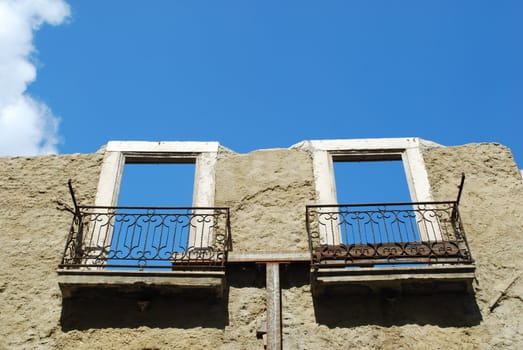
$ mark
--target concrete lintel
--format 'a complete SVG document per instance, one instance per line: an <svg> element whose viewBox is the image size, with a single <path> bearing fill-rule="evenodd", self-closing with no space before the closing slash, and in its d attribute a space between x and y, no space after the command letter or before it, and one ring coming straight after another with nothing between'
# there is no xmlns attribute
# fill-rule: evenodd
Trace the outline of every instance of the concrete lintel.
<svg viewBox="0 0 523 350"><path fill-rule="evenodd" d="M227 262L230 263L259 263L278 262L282 263L289 262L306 262L310 261L311 257L310 252L243 252L245 253L237 252L229 252Z"/></svg>
<svg viewBox="0 0 523 350"><path fill-rule="evenodd" d="M109 141L107 145L106 151L124 152L157 153L169 153L173 152L188 153L196 152L199 153L209 152L213 153L217 153L219 148L219 142L174 141L160 141L156 142L142 141Z"/></svg>
<svg viewBox="0 0 523 350"><path fill-rule="evenodd" d="M303 149L313 151L327 151L331 152L333 151L356 150L376 150L378 149L385 150L389 149L394 150L403 150L419 146L422 140L416 137L412 137L408 138L378 138L356 139L319 140L306 140L292 146L290 148ZM423 141L423 145L428 142Z"/></svg>

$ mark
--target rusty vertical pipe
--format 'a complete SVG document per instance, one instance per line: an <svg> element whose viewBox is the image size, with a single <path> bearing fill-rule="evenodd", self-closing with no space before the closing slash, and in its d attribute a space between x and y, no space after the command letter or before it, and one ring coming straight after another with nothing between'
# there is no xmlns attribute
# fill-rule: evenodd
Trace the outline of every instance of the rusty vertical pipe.
<svg viewBox="0 0 523 350"><path fill-rule="evenodd" d="M280 286L279 263L266 263L266 277L267 299L267 350L282 350L282 331L281 322L282 318L281 311L281 293Z"/></svg>

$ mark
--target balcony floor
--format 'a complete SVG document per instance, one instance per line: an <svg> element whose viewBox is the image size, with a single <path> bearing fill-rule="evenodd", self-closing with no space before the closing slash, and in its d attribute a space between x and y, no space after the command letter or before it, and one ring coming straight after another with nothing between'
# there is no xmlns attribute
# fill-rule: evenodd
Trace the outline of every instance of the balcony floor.
<svg viewBox="0 0 523 350"><path fill-rule="evenodd" d="M375 293L410 294L457 293L472 293L472 282L474 278L475 266L470 264L459 264L455 265L375 267L335 267L322 266L316 269L311 269L311 277L313 293L318 296L323 294L334 293L362 294Z"/></svg>
<svg viewBox="0 0 523 350"><path fill-rule="evenodd" d="M133 293L154 292L162 294L176 294L186 292L194 293L195 292L214 294L218 297L222 297L225 283L225 272L221 270L217 271L187 270L165 271L166 272L154 271L135 271L101 270L57 269L58 281L62 294L63 298L67 298L86 295L102 294L106 291L128 293Z"/></svg>

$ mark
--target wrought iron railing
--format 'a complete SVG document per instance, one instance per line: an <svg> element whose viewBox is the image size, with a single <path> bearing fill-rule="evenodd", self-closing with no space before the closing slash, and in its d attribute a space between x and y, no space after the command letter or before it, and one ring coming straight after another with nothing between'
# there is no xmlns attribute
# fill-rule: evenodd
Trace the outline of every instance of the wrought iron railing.
<svg viewBox="0 0 523 350"><path fill-rule="evenodd" d="M225 264L230 243L229 208L193 207L119 207L79 206L70 179L68 183L74 208L59 203L74 215L59 268L72 269L98 270L102 269L113 270L137 270L222 269Z"/></svg>
<svg viewBox="0 0 523 350"><path fill-rule="evenodd" d="M151 270L204 269L223 269L227 260L227 253L230 246L230 231L229 208L149 207L117 207L83 206L78 205L71 181L69 180L69 189L74 207L66 209L74 215L65 246L63 258L58 267L63 269L106 270Z"/></svg>
<svg viewBox="0 0 523 350"><path fill-rule="evenodd" d="M422 203L397 203L326 205L314 205L306 207L306 219L311 257L311 262L314 267L325 266L373 266L397 264L472 263L473 261L459 214L457 202L426 202Z"/></svg>
<svg viewBox="0 0 523 350"><path fill-rule="evenodd" d="M228 253L230 225L228 208L133 207L112 207L74 206L73 218L60 268L111 269L125 269L134 270L192 268L220 268L224 266Z"/></svg>

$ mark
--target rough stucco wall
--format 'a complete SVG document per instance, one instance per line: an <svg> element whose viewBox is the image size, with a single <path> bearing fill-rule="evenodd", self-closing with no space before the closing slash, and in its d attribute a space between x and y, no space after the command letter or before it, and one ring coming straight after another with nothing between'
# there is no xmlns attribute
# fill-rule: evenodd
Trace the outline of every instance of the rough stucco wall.
<svg viewBox="0 0 523 350"><path fill-rule="evenodd" d="M425 150L424 155L435 200L451 199L455 198L461 172L467 174L460 206L460 212L477 267L476 273L477 283L475 284L476 298L483 320L480 326L470 330L478 342L483 341L496 348L519 348L523 342L523 267L523 186L519 171L515 164L510 150L501 144L473 144L456 147L436 148Z"/></svg>
<svg viewBox="0 0 523 350"><path fill-rule="evenodd" d="M229 286L225 296L222 300L204 295L192 295L188 294L159 296L154 294L139 296L114 295L107 297L84 298L65 302L66 313L71 312L65 318L75 324L53 334L54 348L87 350L98 349L129 349L134 350L157 349L263 349L263 341L256 338L256 331L265 315L265 290L262 283L263 277L259 269L255 268L247 271L228 271ZM144 299L151 302L144 311L139 311L136 301Z"/></svg>
<svg viewBox="0 0 523 350"><path fill-rule="evenodd" d="M134 300L117 297L102 302L98 299L82 300L82 312L69 314L74 309L62 303L55 272L62 251L70 221L70 213L56 210L55 198L70 202L65 180L72 177L82 204L93 201L102 156L97 154L22 158L0 158L0 225L4 241L0 248L0 349L184 349L189 348L262 349L262 342L255 337L256 328L265 317L265 297L263 266L228 272L228 289L223 300L211 301L200 307L186 299L153 300L148 310L140 314ZM508 149L494 144L425 148L424 154L435 199L455 199L461 171L467 172L467 179L461 205L461 213L477 264L476 296L464 297L455 295L398 297L394 295L353 297L331 295L315 300L311 296L307 267L282 268L283 343L285 349L418 349L423 348L446 349L518 349L523 342L522 232L523 183ZM244 155L222 152L217 165L216 186L216 206L231 206L234 251L242 252L265 251L303 251L308 248L304 222L304 206L315 201L310 157L305 151L267 150ZM60 317L82 324L67 330L62 328ZM99 324L81 323L81 316L98 318Z"/></svg>
<svg viewBox="0 0 523 350"><path fill-rule="evenodd" d="M285 349L413 349L489 349L488 339L482 339L481 332L486 330L475 326L478 321L472 302L467 298L451 294L436 296L406 296L386 295L372 296L326 295L320 300L313 300L309 286L304 285L283 289L283 340ZM515 350L517 342L512 342Z"/></svg>
<svg viewBox="0 0 523 350"><path fill-rule="evenodd" d="M427 148L423 152L435 200L452 200L456 198L461 172L465 172L467 177L461 202L460 211L477 266L474 296L462 296L450 294L419 296L374 296L352 297L331 295L314 301L310 293L310 287L304 282L283 290L284 348L290 349L349 348L370 349L520 349L523 342L523 238L523 186L520 176L509 149L497 144L473 144L464 146Z"/></svg>
<svg viewBox="0 0 523 350"><path fill-rule="evenodd" d="M242 282L250 277L229 278L230 284L225 300L191 301L186 299L181 303L176 298L152 298L150 307L143 313L139 311L134 297L119 296L105 299L92 298L62 302L55 271L61 257L71 218L68 212L57 209L57 200L71 206L67 183L68 178L72 178L79 204L92 204L95 196L103 154L87 155L70 155L17 158L0 158L0 225L3 242L0 248L0 349L139 349L185 349L189 348L232 349L262 348L262 340L256 339L256 330L265 314L265 291L259 284Z"/></svg>
<svg viewBox="0 0 523 350"><path fill-rule="evenodd" d="M0 349L21 349L52 348L54 338L60 329L61 297L55 271L62 253L71 219L70 213L57 210L56 199L71 204L67 183L68 178L73 179L80 203L93 203L102 157L101 154L82 155L0 158L0 223L2 242L0 246Z"/></svg>
<svg viewBox="0 0 523 350"><path fill-rule="evenodd" d="M216 172L216 206L231 207L231 227L233 242L233 251L238 252L280 251L308 251L308 243L304 219L305 215L305 205L314 203L315 199L311 156L306 152L298 150L275 149L257 151L244 155L229 153L223 153L218 160Z"/></svg>

